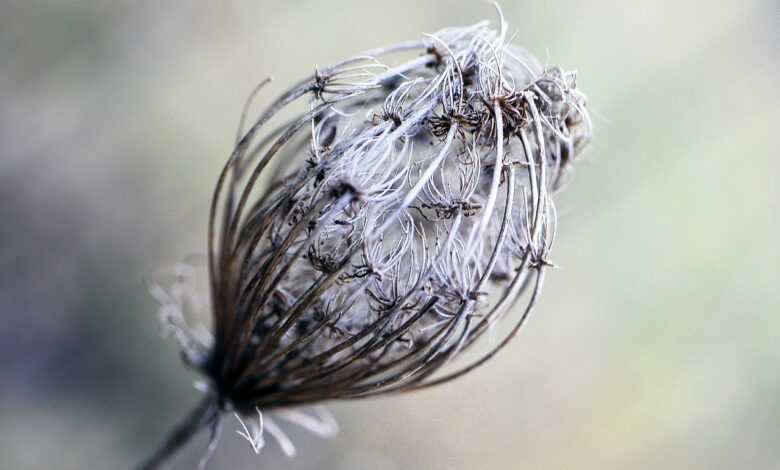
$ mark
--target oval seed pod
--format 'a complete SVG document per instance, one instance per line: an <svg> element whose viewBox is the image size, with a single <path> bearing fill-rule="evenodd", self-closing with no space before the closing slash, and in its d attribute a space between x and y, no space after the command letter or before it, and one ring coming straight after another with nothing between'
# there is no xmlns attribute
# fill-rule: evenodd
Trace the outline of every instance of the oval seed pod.
<svg viewBox="0 0 780 470"><path fill-rule="evenodd" d="M382 48L319 70L275 99L240 137L217 182L212 203L209 230L209 281L214 338L195 337L184 327L177 329L187 360L209 379L209 398L181 429L196 429L218 422L219 411L234 410L240 417L275 408L415 390L451 380L479 366L507 344L521 326L540 293L557 227L553 198L592 133L583 95L576 88L574 73L555 68L544 69L531 55L510 44L503 19L497 32L484 21L473 26L445 29L423 39ZM502 337L461 361L455 361L500 321L512 324ZM296 105L302 109L280 124L279 114ZM176 446L167 446L145 468L151 468Z"/></svg>

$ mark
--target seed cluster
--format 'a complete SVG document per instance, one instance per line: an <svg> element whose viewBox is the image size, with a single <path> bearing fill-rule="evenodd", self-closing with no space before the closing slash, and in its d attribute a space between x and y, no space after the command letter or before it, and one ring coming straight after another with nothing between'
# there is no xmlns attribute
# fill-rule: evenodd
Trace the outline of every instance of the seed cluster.
<svg viewBox="0 0 780 470"><path fill-rule="evenodd" d="M583 95L576 90L575 73L541 66L530 54L511 45L502 19L498 32L485 23L442 30L423 39L379 49L319 70L278 97L240 137L215 187L209 232L209 264L213 338L182 341L188 360L208 375L222 406L247 414L271 408L418 389L455 378L488 360L515 335L539 295L557 227L553 197L592 135ZM457 365L441 369L505 317L516 316L503 336ZM278 127L268 127L296 103L306 107ZM526 308L510 308L522 297Z"/></svg>

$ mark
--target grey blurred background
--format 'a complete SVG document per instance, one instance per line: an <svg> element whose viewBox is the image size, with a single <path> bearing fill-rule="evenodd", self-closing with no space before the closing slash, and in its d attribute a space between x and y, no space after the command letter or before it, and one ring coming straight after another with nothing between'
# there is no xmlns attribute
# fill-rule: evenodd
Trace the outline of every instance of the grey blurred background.
<svg viewBox="0 0 780 470"><path fill-rule="evenodd" d="M779 155L780 6L775 0L626 2L617 0L573 1L504 1L504 12L517 41L549 64L576 69L595 120L595 140L569 189L560 197L560 235L553 260L563 268L550 273L542 301L517 340L495 360L458 382L414 395L331 405L343 431L330 441L291 431L300 456L288 461L274 444L255 457L230 420L211 469L252 468L366 470L551 469L780 469L780 428ZM180 365L174 342L161 339L155 303L143 284L155 271L204 250L207 207L218 170L231 149L240 108L254 85L266 75L276 78L259 100L266 103L289 82L329 63L368 48L496 16L488 3L397 0L390 2L155 2L2 1L0 10L0 469L123 469L136 463L200 397L191 385L196 376ZM202 438L177 460L177 468L192 468L205 445Z"/></svg>

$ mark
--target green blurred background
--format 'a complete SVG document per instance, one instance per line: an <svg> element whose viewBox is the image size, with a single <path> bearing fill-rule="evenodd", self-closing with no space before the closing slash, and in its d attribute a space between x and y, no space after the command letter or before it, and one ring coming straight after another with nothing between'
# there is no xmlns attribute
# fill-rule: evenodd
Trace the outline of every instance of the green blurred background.
<svg viewBox="0 0 780 470"><path fill-rule="evenodd" d="M549 64L576 69L594 117L595 139L569 188L559 200L560 234L553 260L563 268L550 273L542 301L516 341L496 359L460 381L419 394L331 405L343 431L329 442L292 430L300 456L288 461L272 443L257 457L235 432L239 423L229 420L212 468L375 470L514 469L780 469L780 345L778 131L780 120L780 6L775 0L630 2L606 1L503 2L505 15L519 42ZM259 100L266 103L289 82L355 52L451 26L496 17L489 3L397 0L390 2L130 2L2 1L0 12L0 469L123 469L139 461L200 396L190 385L196 376L180 365L174 342L161 339L154 302L143 285L153 272L204 250L207 207L217 172L230 150L242 102L256 83L268 74L276 78ZM192 468L203 448L203 437L178 459L176 468Z"/></svg>

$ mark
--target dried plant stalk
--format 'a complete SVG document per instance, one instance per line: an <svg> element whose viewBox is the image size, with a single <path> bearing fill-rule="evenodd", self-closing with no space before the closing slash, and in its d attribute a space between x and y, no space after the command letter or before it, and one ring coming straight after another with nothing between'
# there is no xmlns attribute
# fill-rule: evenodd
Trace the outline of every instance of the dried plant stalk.
<svg viewBox="0 0 780 470"><path fill-rule="evenodd" d="M218 180L211 205L208 244L213 336L196 336L180 321L176 330L188 362L209 378L209 397L167 445L142 468L153 468L197 429L218 423L221 410L230 410L247 417L261 410L415 390L449 381L477 367L503 348L520 328L540 293L557 227L552 195L563 185L572 163L590 138L591 128L583 95L576 90L574 73L555 68L544 69L530 54L510 44L502 17L498 32L485 23L442 30L421 40L380 48L317 71L278 97L240 137ZM447 371L441 368L473 346L478 338L509 314L516 316L507 334L488 349ZM300 101L307 107L281 126L268 130L268 125L284 110ZM525 298L525 308L510 309L520 297ZM398 56L395 67L385 63Z"/></svg>

